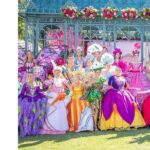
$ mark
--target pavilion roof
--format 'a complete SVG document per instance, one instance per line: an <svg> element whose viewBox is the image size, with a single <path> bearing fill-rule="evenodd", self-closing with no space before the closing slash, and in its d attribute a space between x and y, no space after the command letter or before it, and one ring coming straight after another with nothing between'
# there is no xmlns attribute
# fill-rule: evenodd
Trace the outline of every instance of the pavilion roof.
<svg viewBox="0 0 150 150"><path fill-rule="evenodd" d="M76 7L80 10L85 7L88 6L92 6L98 9L108 6L118 7L116 8L121 9L129 7L132 7L138 9L138 10L143 8L144 7L150 7L150 0L27 0L28 2L27 9L26 7L25 13L30 14L60 14L61 12L60 8L61 8L66 5L71 5L78 6Z"/></svg>

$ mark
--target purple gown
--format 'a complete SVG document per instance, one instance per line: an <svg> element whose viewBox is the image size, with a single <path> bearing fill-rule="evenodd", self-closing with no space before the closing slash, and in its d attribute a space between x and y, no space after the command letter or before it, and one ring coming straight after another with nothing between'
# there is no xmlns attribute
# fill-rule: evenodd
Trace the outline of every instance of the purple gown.
<svg viewBox="0 0 150 150"><path fill-rule="evenodd" d="M19 96L19 115L18 120L19 118L20 135L23 137L29 135L35 135L39 133L39 130L42 125L43 125L45 117L46 106L47 102L47 98L41 93L40 92L40 88L37 86L32 86L27 83L25 83Z"/></svg>
<svg viewBox="0 0 150 150"><path fill-rule="evenodd" d="M126 85L126 81L124 77L123 76L119 77L115 76L111 76L108 82L108 85L113 87L113 89L108 90L106 94L105 95L102 105L102 111L104 115L106 121L107 120L110 118L110 117L113 111L113 105L115 104L117 105L117 109L120 115L127 123L132 124L135 114L135 110L134 106L133 101L135 101L135 99L130 92L129 92L125 89Z"/></svg>

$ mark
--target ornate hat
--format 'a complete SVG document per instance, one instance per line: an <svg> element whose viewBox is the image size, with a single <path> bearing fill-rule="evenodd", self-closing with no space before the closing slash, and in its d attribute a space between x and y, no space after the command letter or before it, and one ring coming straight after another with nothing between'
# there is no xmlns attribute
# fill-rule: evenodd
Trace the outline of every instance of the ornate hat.
<svg viewBox="0 0 150 150"><path fill-rule="evenodd" d="M102 47L99 45L95 43L93 44L92 45L88 47L88 53L91 54L95 52L101 52L102 51Z"/></svg>
<svg viewBox="0 0 150 150"><path fill-rule="evenodd" d="M115 56L118 52L121 56L122 54L122 53L121 49L117 48L115 48L115 51L114 49L113 53Z"/></svg>

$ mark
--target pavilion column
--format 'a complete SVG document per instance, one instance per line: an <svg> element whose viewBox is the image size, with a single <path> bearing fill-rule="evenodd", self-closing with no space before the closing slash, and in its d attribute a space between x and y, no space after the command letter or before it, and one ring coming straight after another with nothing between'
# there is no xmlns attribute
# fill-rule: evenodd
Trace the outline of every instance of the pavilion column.
<svg viewBox="0 0 150 150"><path fill-rule="evenodd" d="M141 41L141 60L143 63L144 57L144 29L145 28L141 27L141 35L140 33Z"/></svg>
<svg viewBox="0 0 150 150"><path fill-rule="evenodd" d="M37 55L39 50L38 48L39 40L39 18L37 18L35 28L35 39L34 50L34 54Z"/></svg>
<svg viewBox="0 0 150 150"><path fill-rule="evenodd" d="M66 52L64 56L65 58L64 59L68 58L67 57L67 20L65 20L64 25L64 44L66 47L66 51L64 52Z"/></svg>
<svg viewBox="0 0 150 150"><path fill-rule="evenodd" d="M106 35L106 27L105 20L103 20L103 30L102 37L103 45L105 45L106 37L105 33Z"/></svg>
<svg viewBox="0 0 150 150"><path fill-rule="evenodd" d="M76 20L75 25L75 47L79 46L78 45L78 20Z"/></svg>
<svg viewBox="0 0 150 150"><path fill-rule="evenodd" d="M25 19L25 53L28 49L28 21L26 16Z"/></svg>
<svg viewBox="0 0 150 150"><path fill-rule="evenodd" d="M114 26L113 27L114 39L114 50L116 47L116 42L117 38L116 25L115 26L116 22L115 22Z"/></svg>

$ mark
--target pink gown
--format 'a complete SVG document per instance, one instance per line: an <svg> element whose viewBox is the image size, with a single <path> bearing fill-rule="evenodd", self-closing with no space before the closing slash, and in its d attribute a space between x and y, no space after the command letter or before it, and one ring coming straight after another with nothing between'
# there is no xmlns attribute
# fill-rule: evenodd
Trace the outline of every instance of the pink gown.
<svg viewBox="0 0 150 150"><path fill-rule="evenodd" d="M143 101L146 97L149 94L145 93L144 93L145 91L150 90L150 83L147 79L145 75L145 69L142 63L129 63L128 69L127 78L126 78L129 85L130 90L133 95L137 97L138 103L139 101L140 106L142 105ZM140 92L140 94L136 93L139 92ZM143 91L143 94L142 93Z"/></svg>

